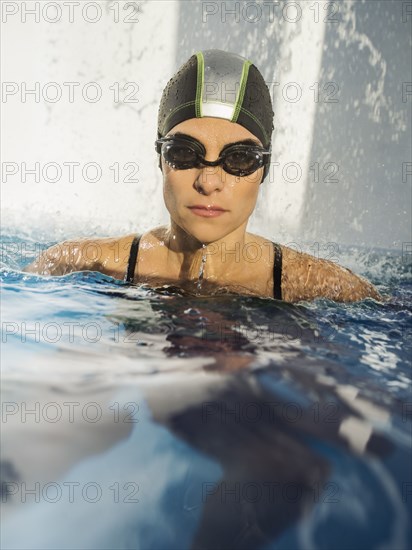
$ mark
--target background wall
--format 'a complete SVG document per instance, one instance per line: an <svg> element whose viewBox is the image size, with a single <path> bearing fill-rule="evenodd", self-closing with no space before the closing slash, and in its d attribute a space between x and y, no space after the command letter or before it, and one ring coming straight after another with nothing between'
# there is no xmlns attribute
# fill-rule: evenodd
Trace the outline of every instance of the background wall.
<svg viewBox="0 0 412 550"><path fill-rule="evenodd" d="M134 2L2 2L2 224L20 235L25 233L49 240L85 235L111 235L143 230L169 221L162 197L162 182L154 149L158 105L162 90L173 73L197 50L212 48L227 49L249 58L260 68L272 94L275 116L271 173L264 184L248 230L285 242L331 242L400 249L403 242L411 240L411 207L412 2L386 0L331 2L203 2L154 0ZM24 174L25 166L34 170L38 162L37 174Z"/></svg>

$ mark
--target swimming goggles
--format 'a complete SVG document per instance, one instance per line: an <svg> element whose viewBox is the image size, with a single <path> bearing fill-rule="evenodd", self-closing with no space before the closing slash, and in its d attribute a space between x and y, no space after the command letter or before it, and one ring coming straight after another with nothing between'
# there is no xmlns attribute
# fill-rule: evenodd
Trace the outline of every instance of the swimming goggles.
<svg viewBox="0 0 412 550"><path fill-rule="evenodd" d="M224 147L220 153L219 158L215 161L205 161L206 150L202 143L189 136L178 135L163 138L155 140L155 146L157 153L162 155L166 163L176 170L185 170L194 168L198 168L203 165L212 167L221 165L226 172L232 175L239 176L245 176L249 175L270 162L270 152L257 145L236 144Z"/></svg>

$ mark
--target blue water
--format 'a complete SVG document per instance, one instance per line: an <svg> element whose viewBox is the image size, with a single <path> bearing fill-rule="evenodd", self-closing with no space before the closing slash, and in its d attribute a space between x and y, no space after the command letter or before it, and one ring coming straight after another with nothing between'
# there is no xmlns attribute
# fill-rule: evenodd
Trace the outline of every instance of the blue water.
<svg viewBox="0 0 412 550"><path fill-rule="evenodd" d="M408 548L411 535L412 474L411 431L412 403L410 370L412 345L411 264L402 252L341 248L341 263L370 279L388 299L384 304L369 300L353 304L340 304L325 300L291 304L230 294L212 297L188 296L169 288L161 292L142 286L132 287L99 273L86 272L48 278L20 272L30 260L31 241L8 233L3 237L2 280L2 548L37 549L281 549L323 549Z"/></svg>

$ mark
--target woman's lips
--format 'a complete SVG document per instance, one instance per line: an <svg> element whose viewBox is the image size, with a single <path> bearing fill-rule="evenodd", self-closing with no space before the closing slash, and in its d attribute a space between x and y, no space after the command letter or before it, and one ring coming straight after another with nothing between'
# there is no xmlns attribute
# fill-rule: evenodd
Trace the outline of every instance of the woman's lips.
<svg viewBox="0 0 412 550"><path fill-rule="evenodd" d="M195 207L189 207L190 210L195 214L202 217L217 217L225 213L227 211L225 210L211 208L199 207L193 206Z"/></svg>

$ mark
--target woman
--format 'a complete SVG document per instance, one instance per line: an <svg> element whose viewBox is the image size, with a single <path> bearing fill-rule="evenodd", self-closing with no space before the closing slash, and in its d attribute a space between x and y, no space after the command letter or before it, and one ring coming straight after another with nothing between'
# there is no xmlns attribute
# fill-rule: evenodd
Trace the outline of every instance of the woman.
<svg viewBox="0 0 412 550"><path fill-rule="evenodd" d="M255 207L259 190L269 168L274 115L269 91L259 70L249 61L238 55L219 50L207 50L195 53L168 83L163 93L158 114L158 139L155 143L163 176L163 196L170 215L170 225L154 228L139 236L135 234L114 238L67 241L50 248L24 270L47 275L62 275L69 272L86 270L97 271L133 283L146 283L151 286L173 284L189 291L212 293L224 289L242 294L281 299L290 302L323 297L338 301L355 301L369 297L380 300L380 295L368 281L337 265L271 242L262 237L246 232L248 221Z"/></svg>

